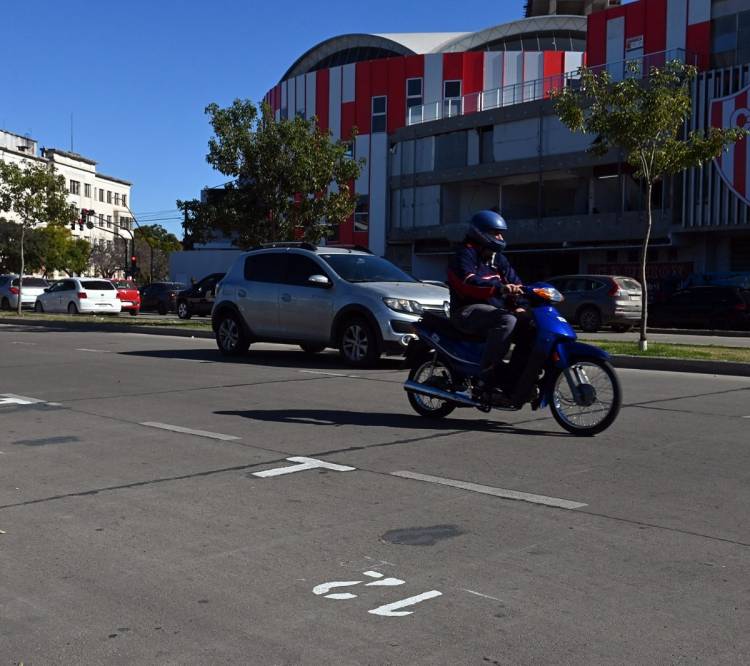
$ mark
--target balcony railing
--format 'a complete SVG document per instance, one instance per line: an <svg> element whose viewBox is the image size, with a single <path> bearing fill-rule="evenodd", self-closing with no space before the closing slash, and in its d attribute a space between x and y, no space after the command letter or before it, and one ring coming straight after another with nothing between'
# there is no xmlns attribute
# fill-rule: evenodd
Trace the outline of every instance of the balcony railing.
<svg viewBox="0 0 750 666"><path fill-rule="evenodd" d="M548 98L553 91L576 85L580 78L580 69L574 71L485 91L468 94L458 98L450 98L419 106L414 106L407 109L406 125L412 125L485 111ZM590 68L596 73L607 70L616 81L628 77L642 77L647 75L651 67L662 67L667 61L676 60L694 65L698 65L698 56L683 49L668 50Z"/></svg>

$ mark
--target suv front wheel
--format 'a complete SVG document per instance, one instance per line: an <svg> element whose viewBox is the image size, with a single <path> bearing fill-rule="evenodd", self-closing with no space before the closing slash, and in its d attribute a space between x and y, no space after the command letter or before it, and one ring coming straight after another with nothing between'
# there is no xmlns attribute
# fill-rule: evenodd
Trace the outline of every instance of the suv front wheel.
<svg viewBox="0 0 750 666"><path fill-rule="evenodd" d="M230 312L220 315L216 331L216 339L217 345L221 353L227 356L237 356L241 355L247 351L250 345L250 340L238 316Z"/></svg>
<svg viewBox="0 0 750 666"><path fill-rule="evenodd" d="M346 363L353 366L366 367L374 364L379 357L378 342L374 329L364 317L352 317L346 321L342 327L339 342L340 354Z"/></svg>
<svg viewBox="0 0 750 666"><path fill-rule="evenodd" d="M186 320L191 318L192 314L190 310L187 302L183 300L180 300L177 305L177 313L179 318Z"/></svg>

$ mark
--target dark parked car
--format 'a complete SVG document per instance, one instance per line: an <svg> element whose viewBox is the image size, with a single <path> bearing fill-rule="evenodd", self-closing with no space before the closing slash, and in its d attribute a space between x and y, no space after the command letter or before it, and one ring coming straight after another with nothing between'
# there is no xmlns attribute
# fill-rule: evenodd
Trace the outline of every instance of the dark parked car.
<svg viewBox="0 0 750 666"><path fill-rule="evenodd" d="M732 286L696 286L674 292L665 303L651 305L649 316L649 323L660 326L683 327L693 327L715 329L744 330L750 329L750 290Z"/></svg>
<svg viewBox="0 0 750 666"><path fill-rule="evenodd" d="M176 299L177 293L185 288L185 284L174 282L155 282L140 288L141 298L141 311L155 310L160 314L165 314L176 309Z"/></svg>
<svg viewBox="0 0 750 666"><path fill-rule="evenodd" d="M583 331L594 332L598 330L604 325L610 325L614 331L624 332L641 321L641 284L629 277L604 275L568 275L551 278L545 281L556 287L563 295L565 300L556 306L562 315L571 322L578 324Z"/></svg>
<svg viewBox="0 0 750 666"><path fill-rule="evenodd" d="M190 287L178 293L177 298L177 314L182 319L188 319L194 315L210 316L214 304L217 287L218 282L225 276L225 273L214 273L205 277Z"/></svg>

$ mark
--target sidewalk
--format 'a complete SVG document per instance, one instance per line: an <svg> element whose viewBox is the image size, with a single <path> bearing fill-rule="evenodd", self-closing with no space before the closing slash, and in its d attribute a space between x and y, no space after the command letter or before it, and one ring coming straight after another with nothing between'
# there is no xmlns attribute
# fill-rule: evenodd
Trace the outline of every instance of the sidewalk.
<svg viewBox="0 0 750 666"><path fill-rule="evenodd" d="M115 318L112 323L87 321L82 316L81 321L43 321L6 316L0 318L0 333L4 325L15 326L51 328L60 330L97 331L214 339L212 330L191 329L182 324L171 325L165 322L165 326L146 326L135 324L118 324ZM621 368L683 372L750 377L750 363L645 357L614 355L611 360L615 366ZM750 337L739 337L743 334L718 336L708 332L690 331L685 334L673 331L666 332L659 328L659 332L649 333L649 340L653 342L664 342L676 344L711 345L730 347L750 347ZM637 340L639 336L637 332L623 333L606 332L592 334L581 334L579 340L593 344L600 340L630 341Z"/></svg>

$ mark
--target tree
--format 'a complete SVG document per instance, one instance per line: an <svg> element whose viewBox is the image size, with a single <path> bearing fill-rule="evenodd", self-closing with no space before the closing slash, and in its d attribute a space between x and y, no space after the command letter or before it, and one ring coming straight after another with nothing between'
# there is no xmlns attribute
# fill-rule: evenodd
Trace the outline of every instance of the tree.
<svg viewBox="0 0 750 666"><path fill-rule="evenodd" d="M589 149L594 155L603 156L612 148L620 148L627 162L634 168L634 177L642 179L646 187L646 225L640 256L640 278L642 286L642 315L639 346L642 351L647 350L647 294L646 271L647 252L652 228L652 193L654 184L665 176L675 174L717 158L724 149L744 136L744 130L712 128L705 134L696 131L686 132L685 125L691 114L691 82L697 74L697 68L672 60L662 68L652 67L647 77L641 80L639 64L635 62L629 65L628 77L616 83L606 70L598 74L584 67L580 71L580 85L553 92L557 112L562 122L572 131L594 134L597 138Z"/></svg>
<svg viewBox="0 0 750 666"><path fill-rule="evenodd" d="M349 155L349 144L332 141L330 133L319 128L316 119L296 118L276 121L270 108L264 104L258 109L250 100L236 100L226 109L212 103L205 109L215 134L209 142L207 162L221 173L233 179L213 201L177 201L185 216L185 234L190 243L209 240L217 231L233 239L234 244L246 249L264 242L303 239L315 243L330 232L331 226L341 224L354 212L355 200L352 186L365 160L355 161Z"/></svg>
<svg viewBox="0 0 750 666"><path fill-rule="evenodd" d="M92 247L90 259L92 265L98 274L105 278L109 279L113 277L117 271L122 270L125 266L124 262L126 257L128 240L119 236L115 236L112 242L108 243L100 241Z"/></svg>
<svg viewBox="0 0 750 666"><path fill-rule="evenodd" d="M152 225L141 225L135 231L135 254L141 267L141 274L146 282L150 282L167 279L169 270L169 253L182 250L182 244L175 235L169 232L159 224Z"/></svg>
<svg viewBox="0 0 750 666"><path fill-rule="evenodd" d="M54 225L68 225L77 218L76 208L67 201L67 193L64 176L55 174L53 164L36 164L25 161L20 165L0 161L0 212L8 212L14 214L20 227L19 250L19 293L17 313L21 315L21 300L25 267L24 246L26 233L41 224Z"/></svg>
<svg viewBox="0 0 750 666"><path fill-rule="evenodd" d="M90 243L84 239L80 238L73 238L67 253L64 259L64 264L62 268L69 276L80 275L88 270L90 263L90 257L92 250Z"/></svg>

